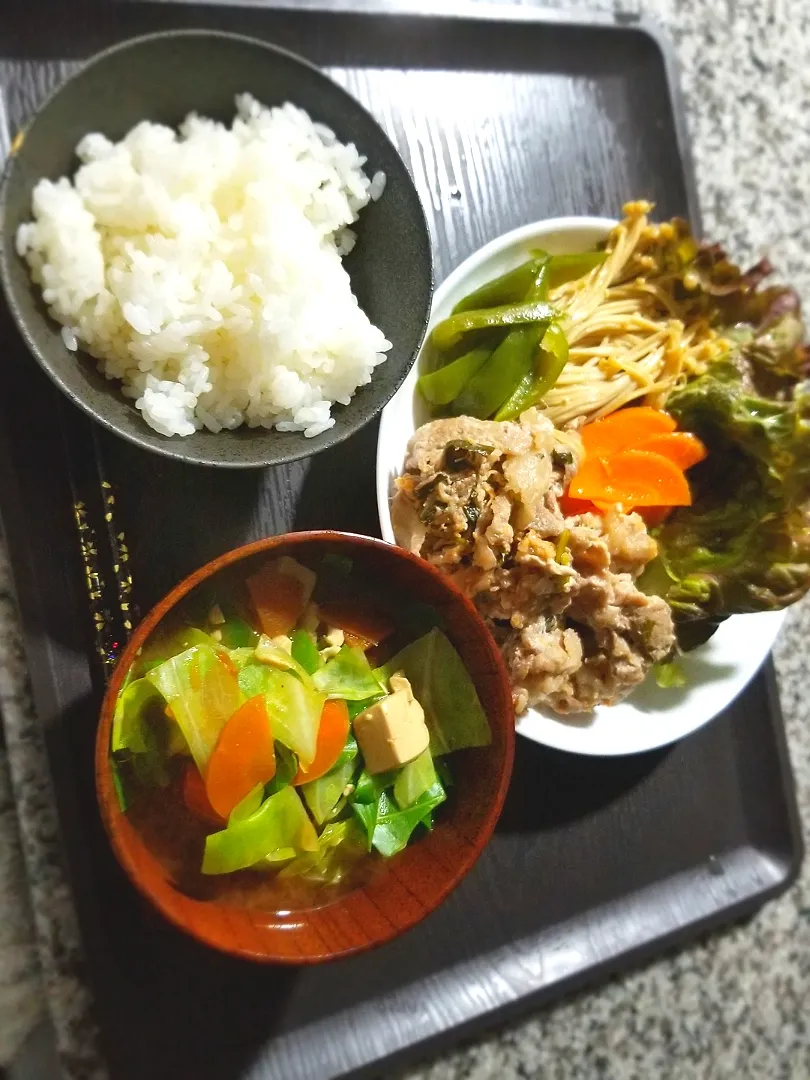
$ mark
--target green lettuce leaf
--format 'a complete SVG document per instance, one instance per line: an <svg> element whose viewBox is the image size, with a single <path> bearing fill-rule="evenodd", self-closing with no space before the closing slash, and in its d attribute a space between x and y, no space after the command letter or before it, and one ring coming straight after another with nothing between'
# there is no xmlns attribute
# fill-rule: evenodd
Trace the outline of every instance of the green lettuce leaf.
<svg viewBox="0 0 810 1080"><path fill-rule="evenodd" d="M269 797L289 785L298 771L298 760L296 754L276 738L274 744L276 763L276 770L274 776L264 787L264 796Z"/></svg>
<svg viewBox="0 0 810 1080"><path fill-rule="evenodd" d="M364 652L357 648L343 645L337 654L312 676L316 687L330 698L351 701L360 701L380 693L381 687L370 666Z"/></svg>
<svg viewBox="0 0 810 1080"><path fill-rule="evenodd" d="M197 645L203 645L215 651L219 646L217 642L208 634L196 627L190 626L185 626L174 631L167 637L158 636L155 641L147 643L144 647L135 665L141 674L145 674L169 659Z"/></svg>
<svg viewBox="0 0 810 1080"><path fill-rule="evenodd" d="M235 668L240 671L249 664L255 662L255 647L249 646L234 648L228 650L228 655Z"/></svg>
<svg viewBox="0 0 810 1080"><path fill-rule="evenodd" d="M281 670L266 663L253 662L246 665L238 674L238 683L246 699L259 694L264 694L274 738L293 751L304 765L311 763L314 757L321 714L325 699L324 695L316 690L309 676L301 668L302 676L292 670Z"/></svg>
<svg viewBox="0 0 810 1080"><path fill-rule="evenodd" d="M336 885L343 879L359 857L365 854L366 850L362 828L355 819L351 818L342 821L331 823L324 828L318 840L318 850L300 855L282 869L279 874L280 879L298 877L324 885Z"/></svg>
<svg viewBox="0 0 810 1080"><path fill-rule="evenodd" d="M402 767L395 781L393 791L394 798L400 809L406 809L418 802L421 797L437 782L437 775L429 747L415 759Z"/></svg>
<svg viewBox="0 0 810 1080"><path fill-rule="evenodd" d="M461 749L488 745L491 741L491 730L473 682L458 653L442 631L435 628L400 651L386 665L376 670L375 675L385 686L392 674L402 671L410 681L414 695L423 708L430 733L430 748L433 755L438 756Z"/></svg>
<svg viewBox="0 0 810 1080"><path fill-rule="evenodd" d="M370 697L359 701L348 701L347 704L350 720L354 720L359 715L376 702L387 696L386 692L378 685L378 692Z"/></svg>
<svg viewBox="0 0 810 1080"><path fill-rule="evenodd" d="M676 689L686 686L687 680L686 676L681 665L674 661L669 661L665 662L660 662L653 665L653 672L657 687L663 689Z"/></svg>
<svg viewBox="0 0 810 1080"><path fill-rule="evenodd" d="M344 791L353 780L360 763L357 742L350 733L344 748L333 767L325 774L319 778L302 785L300 791L313 817L318 825L322 825L339 812L345 802Z"/></svg>
<svg viewBox="0 0 810 1080"><path fill-rule="evenodd" d="M429 829L432 825L432 811L447 799L444 789L438 780L413 804L406 809L400 809L384 789L375 802L351 801L352 810L365 830L368 849L374 848L385 857L390 857L404 849L418 825L423 824Z"/></svg>
<svg viewBox="0 0 810 1080"><path fill-rule="evenodd" d="M161 713L164 699L153 683L145 678L127 681L120 692L115 707L112 726L111 749L113 753L127 751L134 754L147 752L152 742L149 727L149 714L156 706Z"/></svg>
<svg viewBox="0 0 810 1080"><path fill-rule="evenodd" d="M730 360L714 362L706 373L669 396L667 407L683 429L696 433L708 447L708 457L688 473L694 504L674 511L657 533L659 556L638 580L641 589L664 596L677 620L716 620L734 613L779 609L802 597L810 583L810 386L795 382L788 390L783 384L776 397L766 397L753 391L750 359L740 353Z"/></svg>
<svg viewBox="0 0 810 1080"><path fill-rule="evenodd" d="M122 776L120 767L112 755L109 760L113 786L120 811L123 813L127 810L129 803L126 787Z"/></svg>
<svg viewBox="0 0 810 1080"><path fill-rule="evenodd" d="M377 802L382 792L393 787L399 770L394 769L389 771L372 775L363 767L355 783L355 789L351 797L352 803L371 804Z"/></svg>
<svg viewBox="0 0 810 1080"><path fill-rule="evenodd" d="M287 861L299 853L318 850L318 836L294 787L287 786L263 802L256 811L249 816L233 820L233 813L226 829L209 835L206 839L202 868L204 874L223 874L250 867L258 863Z"/></svg>
<svg viewBox="0 0 810 1080"><path fill-rule="evenodd" d="M145 677L160 693L168 704L198 767L203 773L223 726L237 708L246 700L231 668L224 663L218 651L205 643L192 647L152 669Z"/></svg>

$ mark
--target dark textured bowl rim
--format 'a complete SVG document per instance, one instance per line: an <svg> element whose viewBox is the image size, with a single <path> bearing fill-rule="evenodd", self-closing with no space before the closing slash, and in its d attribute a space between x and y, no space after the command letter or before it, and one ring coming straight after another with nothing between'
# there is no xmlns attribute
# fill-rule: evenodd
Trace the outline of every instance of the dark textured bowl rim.
<svg viewBox="0 0 810 1080"><path fill-rule="evenodd" d="M219 555L188 575L155 604L137 627L118 661L103 698L96 730L94 757L95 791L103 825L116 859L137 891L172 925L209 948L255 962L300 966L331 961L377 948L405 934L441 906L472 869L491 838L502 811L512 775L516 740L510 681L497 646L475 606L448 578L426 561L404 549L364 535L334 530L310 530L280 534L250 542ZM115 804L109 765L109 742L115 702L124 679L135 658L162 619L197 586L222 570L255 555L283 546L302 547L330 542L363 549L377 548L412 564L452 596L464 611L470 624L475 627L493 662L497 678L497 692L503 706L503 715L489 716L490 723L504 734L504 751L496 790L471 847L437 888L429 901L401 925L382 935L370 936L359 945L326 947L319 952L293 958L252 949L241 943L226 945L210 939L200 927L185 922L151 888L119 834L118 820L125 815ZM301 917L324 908L303 909ZM335 906L355 894L334 901ZM228 904L217 904L227 914Z"/></svg>
<svg viewBox="0 0 810 1080"><path fill-rule="evenodd" d="M141 440L137 433L123 430L83 398L66 386L60 375L42 354L29 333L26 321L21 318L10 287L6 245L0 242L0 282L7 306L29 351L44 372L67 398L106 430L143 450L190 465L232 469L259 468L290 463L329 450L356 434L377 416L403 383L422 346L429 321L435 280L435 273L432 244L425 211L410 173L397 148L379 122L362 103L314 63L290 49L249 35L199 27L158 31L127 38L95 53L64 79L43 99L20 132L24 140L26 131L49 106L74 82L94 65L130 48L172 38L194 38L231 41L283 56L320 77L336 94L364 113L376 127L393 152L400 160L413 188L419 210L419 224L428 240L427 247L430 279L428 301L421 328L410 359L392 385L388 394L372 406L359 422L335 433L326 444L314 450L307 445L308 440L301 431L301 450L257 455L251 460L228 460L203 452L191 453L183 448L184 437L165 437L165 443L152 444ZM7 194L15 168L16 153L12 147L0 178L0 229L4 229ZM242 430L259 431L243 424L239 429L210 434L212 438L226 438ZM111 380L111 393L120 393L120 380ZM265 428L269 440L273 438L274 428Z"/></svg>

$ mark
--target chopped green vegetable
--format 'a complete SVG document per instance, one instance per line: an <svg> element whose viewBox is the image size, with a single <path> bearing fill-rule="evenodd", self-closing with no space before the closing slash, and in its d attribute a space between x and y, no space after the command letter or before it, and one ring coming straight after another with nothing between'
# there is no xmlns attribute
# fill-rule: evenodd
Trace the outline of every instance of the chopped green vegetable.
<svg viewBox="0 0 810 1080"><path fill-rule="evenodd" d="M452 411L457 415L468 415L484 419L491 417L514 392L516 387L533 371L535 354L549 325L548 320L515 329L508 334L486 362L469 381L453 403Z"/></svg>
<svg viewBox="0 0 810 1080"><path fill-rule="evenodd" d="M451 316L436 325L431 334L431 343L441 351L446 351L456 345L464 335L474 331L502 328L514 328L527 325L547 325L557 314L555 309L543 300L530 300L519 303L463 312Z"/></svg>
<svg viewBox="0 0 810 1080"><path fill-rule="evenodd" d="M432 811L447 798L443 788L437 778L433 786L423 793L419 800L405 810L399 809L384 789L375 802L367 803L356 801L351 803L353 811L365 829L369 851L373 847L385 857L390 857L402 850L407 844L415 828L421 823L430 828L432 824Z"/></svg>
<svg viewBox="0 0 810 1080"><path fill-rule="evenodd" d="M163 698L153 683L144 677L127 682L118 697L115 707L112 726L111 747L112 752L127 751L134 754L146 752L152 741L146 715L156 704L162 712Z"/></svg>
<svg viewBox="0 0 810 1080"><path fill-rule="evenodd" d="M245 648L254 648L258 642L259 636L248 623L239 618L235 617L226 620L219 628L221 635L221 645L230 650Z"/></svg>
<svg viewBox="0 0 810 1080"><path fill-rule="evenodd" d="M358 648L343 645L336 655L314 674L313 681L316 687L329 698L337 698L349 701L359 701L379 694L381 687L374 675L364 652Z"/></svg>
<svg viewBox="0 0 810 1080"><path fill-rule="evenodd" d="M266 664L278 669L291 671L304 682L309 681L309 674L300 664L292 654L275 641L262 634L254 651L254 658L261 663Z"/></svg>
<svg viewBox="0 0 810 1080"><path fill-rule="evenodd" d="M226 829L209 835L206 839L202 868L204 874L224 874L247 868L263 861L279 862L292 858L298 853L318 850L318 838L313 826L295 789L288 786L264 801L252 815L229 823Z"/></svg>
<svg viewBox="0 0 810 1080"><path fill-rule="evenodd" d="M323 661L318 650L314 636L305 630L295 630L292 635L292 657L310 676L323 665Z"/></svg>
<svg viewBox="0 0 810 1080"><path fill-rule="evenodd" d="M199 769L203 773L220 732L226 722L245 699L238 682L232 671L223 661L218 651L205 644L194 646L164 662L150 671L146 678L162 694L185 738L191 753Z"/></svg>
<svg viewBox="0 0 810 1080"><path fill-rule="evenodd" d="M510 420L520 416L525 410L537 404L546 393L555 385L568 359L568 344L565 335L557 323L551 323L542 338L542 345L535 350L533 366L523 376L511 394L494 415L496 421Z"/></svg>
<svg viewBox="0 0 810 1080"><path fill-rule="evenodd" d="M681 666L677 663L673 661L655 663L653 670L656 683L658 687L664 689L681 688L685 686L687 682L686 676Z"/></svg>
<svg viewBox="0 0 810 1080"><path fill-rule="evenodd" d="M328 824L320 834L318 850L300 855L281 870L279 874L280 878L300 877L306 880L332 886L343 880L357 856L366 850L363 833L360 825L353 817L345 820Z"/></svg>
<svg viewBox="0 0 810 1080"><path fill-rule="evenodd" d="M266 693L268 674L270 670L268 666L258 662L254 659L239 669L237 677L239 685L247 701L255 695Z"/></svg>
<svg viewBox="0 0 810 1080"><path fill-rule="evenodd" d="M469 381L491 356L494 350L485 346L479 346L436 370L420 376L417 385L420 392L431 405L448 405L458 396Z"/></svg>
<svg viewBox="0 0 810 1080"><path fill-rule="evenodd" d="M473 443L467 440L457 440L447 442L444 452L444 461L446 469L450 472L459 472L471 469L479 469L486 461L495 448L489 445Z"/></svg>
<svg viewBox="0 0 810 1080"><path fill-rule="evenodd" d="M313 817L318 825L322 825L333 817L345 800L344 793L353 780L360 763L357 744L351 733L345 746L334 766L325 774L319 778L302 785L300 791Z"/></svg>
<svg viewBox="0 0 810 1080"><path fill-rule="evenodd" d="M351 797L351 801L366 804L376 803L381 793L388 788L393 787L398 773L396 769L372 775L364 767L357 778L354 791Z"/></svg>
<svg viewBox="0 0 810 1080"><path fill-rule="evenodd" d="M607 254L605 250L583 253L559 255L552 255L549 270L549 288L554 289L569 281L576 280L590 272L605 261Z"/></svg>
<svg viewBox="0 0 810 1080"><path fill-rule="evenodd" d="M348 701L346 702L349 713L349 717L352 721L359 715L376 702L388 695L378 686L379 692L365 699L358 701Z"/></svg>
<svg viewBox="0 0 810 1080"><path fill-rule="evenodd" d="M203 645L215 651L218 647L218 643L208 634L196 627L186 626L175 631L167 638L160 639L157 643L149 643L143 650L137 662L137 669L144 675L178 654L186 651L196 645Z"/></svg>
<svg viewBox="0 0 810 1080"><path fill-rule="evenodd" d="M111 756L109 760L113 786L120 811L123 813L127 810L129 804L125 788L119 766L114 757Z"/></svg>
<svg viewBox="0 0 810 1080"><path fill-rule="evenodd" d="M524 300L535 285L539 273L543 272L548 260L548 255L544 252L537 252L532 258L513 269L473 291L456 304L453 310L453 315L468 311L495 307Z"/></svg>
<svg viewBox="0 0 810 1080"><path fill-rule="evenodd" d="M251 663L255 661L255 647L240 647L228 650L228 655L232 663L238 672Z"/></svg>
<svg viewBox="0 0 810 1080"><path fill-rule="evenodd" d="M264 786L258 783L233 809L230 814L228 820L228 824L234 824L248 819L253 816L262 804L265 798Z"/></svg>
<svg viewBox="0 0 810 1080"><path fill-rule="evenodd" d="M417 802L437 781L437 775L429 747L415 759L402 767L395 781L393 792L395 801L400 809L406 809Z"/></svg>
<svg viewBox="0 0 810 1080"><path fill-rule="evenodd" d="M295 753L276 738L274 745L276 760L276 771L273 777L264 787L264 797L269 797L291 783L298 770L298 760Z"/></svg>
<svg viewBox="0 0 810 1080"><path fill-rule="evenodd" d="M386 685L392 674L402 670L410 682L414 695L422 706L431 737L430 748L434 757L464 748L488 745L491 741L491 731L473 682L460 656L444 633L438 629L434 629L403 649L374 674Z"/></svg>
<svg viewBox="0 0 810 1080"><path fill-rule="evenodd" d="M265 663L253 663L245 666L238 674L238 681L246 699L262 694L265 700L274 738L293 750L303 764L308 765L314 758L321 712L325 698L315 687L310 677L300 668L301 677L291 670L282 670Z"/></svg>
<svg viewBox="0 0 810 1080"><path fill-rule="evenodd" d="M473 415L483 419L493 415L505 401L509 400L525 379L530 377L536 365L535 357L549 323L545 321L525 326L519 326L509 332L490 357L470 379L454 402L453 412L458 415ZM526 297L526 303L542 302L546 300L548 292L548 272L550 259L540 260L535 278Z"/></svg>

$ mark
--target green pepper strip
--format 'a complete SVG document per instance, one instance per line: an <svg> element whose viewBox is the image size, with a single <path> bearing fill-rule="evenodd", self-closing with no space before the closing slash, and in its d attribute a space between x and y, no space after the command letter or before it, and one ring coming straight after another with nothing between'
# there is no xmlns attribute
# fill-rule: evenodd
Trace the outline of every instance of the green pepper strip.
<svg viewBox="0 0 810 1080"><path fill-rule="evenodd" d="M517 304L506 305L482 310L468 311L453 315L439 323L432 331L431 339L434 346L441 351L451 348L467 333L474 331L501 328L514 328L528 324L548 324L557 312L545 302L540 300L530 299Z"/></svg>
<svg viewBox="0 0 810 1080"><path fill-rule="evenodd" d="M529 371L525 374L508 399L504 401L494 417L496 421L512 420L536 403L554 386L568 359L568 344L564 333L557 323L552 323L544 333L541 346L536 353L536 360Z"/></svg>
<svg viewBox="0 0 810 1080"><path fill-rule="evenodd" d="M485 364L474 374L456 399L453 410L456 415L467 414L484 419L492 415L503 402L532 370L534 356L547 328L547 322L519 327L510 331ZM545 256L527 298L529 302L545 301L548 294L550 256Z"/></svg>
<svg viewBox="0 0 810 1080"><path fill-rule="evenodd" d="M432 405L446 405L453 401L461 392L464 387L494 352L490 347L479 346L443 367L420 377L417 388ZM495 282L481 288L458 304L453 311L466 310L466 301L481 295L485 301L496 295L490 288L500 282L509 280L507 286L497 289L497 295L509 300L506 293L520 291L518 295L513 295L515 300L538 299L547 300L549 256L543 252L536 252L534 258Z"/></svg>
<svg viewBox="0 0 810 1080"><path fill-rule="evenodd" d="M304 630L295 630L292 635L291 655L308 674L312 675L323 666L323 661L318 650L314 637L308 632Z"/></svg>
<svg viewBox="0 0 810 1080"><path fill-rule="evenodd" d="M483 285L460 300L453 309L453 315L469 311L495 307L524 300L534 286L536 277L548 261L548 256L544 251L532 252L533 257L516 268Z"/></svg>
<svg viewBox="0 0 810 1080"><path fill-rule="evenodd" d="M549 288L553 289L569 281L578 279L603 263L608 255L605 251L598 251L576 254L558 255L552 256L549 271Z"/></svg>
<svg viewBox="0 0 810 1080"><path fill-rule="evenodd" d="M419 390L428 402L434 405L445 405L455 399L469 380L489 358L492 354L492 349L487 347L478 347L463 355L456 360L430 373L420 377L417 384Z"/></svg>
<svg viewBox="0 0 810 1080"><path fill-rule="evenodd" d="M531 372L533 358L548 323L518 328L510 332L486 363L470 380L454 403L453 412L457 415L468 415L483 419L489 418L512 393L517 385L521 384L527 372Z"/></svg>

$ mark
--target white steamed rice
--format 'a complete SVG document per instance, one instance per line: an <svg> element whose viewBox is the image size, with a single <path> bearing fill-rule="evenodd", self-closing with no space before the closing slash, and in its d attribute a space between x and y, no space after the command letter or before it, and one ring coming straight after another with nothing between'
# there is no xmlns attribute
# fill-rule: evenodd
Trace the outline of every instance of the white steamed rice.
<svg viewBox="0 0 810 1080"><path fill-rule="evenodd" d="M245 424L315 435L333 426L332 404L348 403L357 388L368 383L391 345L358 305L341 260L355 242L349 227L369 200L382 194L385 178L380 172L370 180L363 171L364 158L292 103L268 110L247 94L239 96L232 128L191 113L177 131L142 121L117 145L100 134L87 134L76 149L82 163L73 180L41 180L33 190L33 221L18 228L17 244L69 349L88 350L108 378L118 380L150 426L165 435L188 435L204 427L216 432Z"/></svg>

